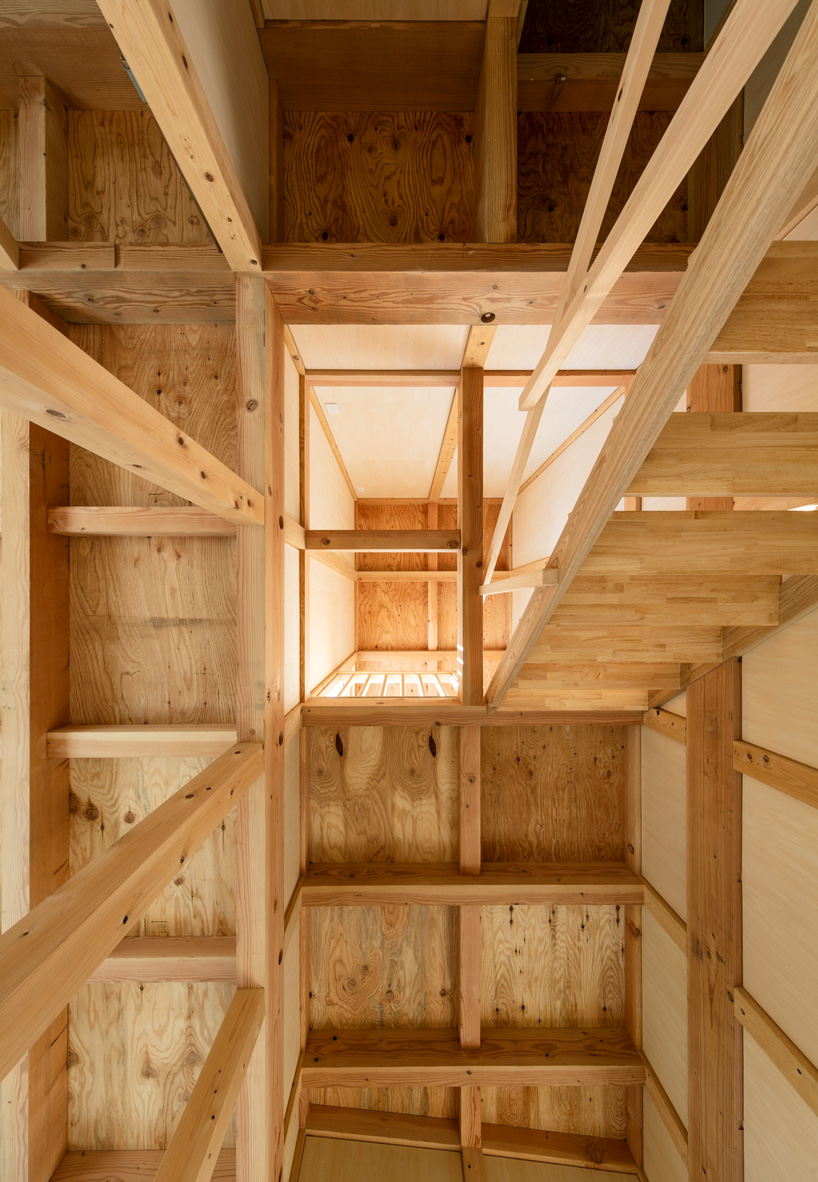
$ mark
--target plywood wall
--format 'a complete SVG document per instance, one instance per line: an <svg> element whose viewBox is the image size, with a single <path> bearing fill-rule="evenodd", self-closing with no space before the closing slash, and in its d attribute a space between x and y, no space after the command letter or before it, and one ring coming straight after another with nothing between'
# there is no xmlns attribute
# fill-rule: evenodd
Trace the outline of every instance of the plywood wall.
<svg viewBox="0 0 818 1182"><path fill-rule="evenodd" d="M19 236L19 182L17 116L16 111L8 110L0 110L0 177L3 181L0 185L0 217L15 238Z"/></svg>
<svg viewBox="0 0 818 1182"><path fill-rule="evenodd" d="M818 1179L818 1158L815 1153L818 1142L818 1117L801 1099L750 1036L744 1035L744 1126L745 1182L788 1182L795 1179L814 1182Z"/></svg>
<svg viewBox="0 0 818 1182"><path fill-rule="evenodd" d="M676 1148L664 1123L649 1093L645 1090L643 1094L643 1137L644 1167L647 1177L653 1182L688 1182L688 1172L686 1164Z"/></svg>
<svg viewBox="0 0 818 1182"><path fill-rule="evenodd" d="M686 956L644 907L642 913L642 1023L644 1051L681 1120L686 1126L688 1117L688 1067L687 966Z"/></svg>
<svg viewBox="0 0 818 1182"><path fill-rule="evenodd" d="M674 741L647 728L641 730L642 790L642 870L646 879L682 919L687 917L686 825L686 748Z"/></svg>
<svg viewBox="0 0 818 1182"><path fill-rule="evenodd" d="M483 1118L485 1122L547 1131L572 1132L591 1137L610 1137L624 1139L626 1134L625 1089L614 1086L606 1087L521 1087L485 1088L481 1089L483 1104Z"/></svg>
<svg viewBox="0 0 818 1182"><path fill-rule="evenodd" d="M393 1182L462 1182L461 1157L459 1153L312 1137L307 1137L298 1182L323 1182L331 1177L335 1182L358 1182L365 1178L387 1177Z"/></svg>
<svg viewBox="0 0 818 1182"><path fill-rule="evenodd" d="M287 241L310 242L431 242L444 241L467 242L474 240L474 208L473 115L435 112L371 114L367 113L286 112L284 120L285 233Z"/></svg>

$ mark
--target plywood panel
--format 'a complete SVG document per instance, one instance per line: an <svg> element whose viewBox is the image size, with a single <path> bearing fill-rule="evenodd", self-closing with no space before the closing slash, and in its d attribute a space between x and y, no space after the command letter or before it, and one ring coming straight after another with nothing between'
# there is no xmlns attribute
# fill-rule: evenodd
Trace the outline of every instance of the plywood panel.
<svg viewBox="0 0 818 1182"><path fill-rule="evenodd" d="M301 1048L300 1038L301 1034L300 1008L301 998L300 965L300 940L293 939L286 953L284 961L283 986L284 1069L284 1096L288 1097L296 1074Z"/></svg>
<svg viewBox="0 0 818 1182"><path fill-rule="evenodd" d="M428 640L428 584L424 582L378 582L359 582L357 596L358 646L362 651L381 650L386 652L398 650L411 651L427 649Z"/></svg>
<svg viewBox="0 0 818 1182"><path fill-rule="evenodd" d="M791 1182L795 1179L811 1182L818 1180L818 1119L772 1064L751 1037L744 1034L744 1130L745 1182Z"/></svg>
<svg viewBox="0 0 818 1182"><path fill-rule="evenodd" d="M17 112L12 110L0 110L0 218L15 237L19 235L19 175L17 137Z"/></svg>
<svg viewBox="0 0 818 1182"><path fill-rule="evenodd" d="M684 717L687 715L687 701L686 692L684 691L677 695L669 701L665 703L662 709L671 713Z"/></svg>
<svg viewBox="0 0 818 1182"><path fill-rule="evenodd" d="M355 582L317 560L309 559L309 626L310 632L308 692L355 650Z"/></svg>
<svg viewBox="0 0 818 1182"><path fill-rule="evenodd" d="M527 861L622 860L623 840L619 802L624 782L624 731L617 727L481 727L482 779L482 844L484 861Z"/></svg>
<svg viewBox="0 0 818 1182"><path fill-rule="evenodd" d="M300 377L290 354L285 349L284 362L285 415L285 511L295 520L301 522L300 489Z"/></svg>
<svg viewBox="0 0 818 1182"><path fill-rule="evenodd" d="M814 611L743 656L742 675L742 739L818 768L818 699L814 691L814 671L818 663L818 611Z"/></svg>
<svg viewBox="0 0 818 1182"><path fill-rule="evenodd" d="M576 236L608 120L608 113L570 112L532 112L518 113L518 240L529 242L572 242ZM636 116L626 152L617 178L599 238L605 238L670 122L673 113L640 111ZM687 182L683 181L647 236L648 241L682 242L687 240Z"/></svg>
<svg viewBox="0 0 818 1182"><path fill-rule="evenodd" d="M644 907L642 913L642 1015L643 1049L679 1116L686 1125L688 1117L687 966L685 955Z"/></svg>
<svg viewBox="0 0 818 1182"><path fill-rule="evenodd" d="M813 412L818 411L818 368L811 366L772 365L747 365L742 367L742 401L743 409L750 412L773 412L780 411Z"/></svg>
<svg viewBox="0 0 818 1182"><path fill-rule="evenodd" d="M465 325L389 325L367 324L345 325L299 325L293 326L293 334L305 365L309 369L428 369L459 370L470 329Z"/></svg>
<svg viewBox="0 0 818 1182"><path fill-rule="evenodd" d="M744 775L743 798L742 898L743 902L744 982L746 989L812 1062L818 1062L818 1016L815 1005L815 982L818 977L818 896L815 886L818 876L818 811Z"/></svg>
<svg viewBox="0 0 818 1182"><path fill-rule="evenodd" d="M316 908L310 910L310 1028L452 1028L457 1025L456 1002L457 970L455 916L454 908L393 906L380 908Z"/></svg>
<svg viewBox="0 0 818 1182"><path fill-rule="evenodd" d="M473 241L474 176L471 114L428 112L380 114L361 112L340 114L302 111L284 114L285 233L287 241L392 242Z"/></svg>
<svg viewBox="0 0 818 1182"><path fill-rule="evenodd" d="M668 1132L666 1127L647 1090L643 1094L644 1168L649 1182L688 1182L688 1172L686 1164L678 1152Z"/></svg>
<svg viewBox="0 0 818 1182"><path fill-rule="evenodd" d="M232 985L198 984L91 985L83 988L69 1007L69 1149L107 1150L114 1149L166 1149L235 990ZM231 1127L225 1141L226 1148L235 1145L235 1130Z"/></svg>
<svg viewBox="0 0 818 1182"><path fill-rule="evenodd" d="M549 907L520 906L482 908L481 1023L484 1027L543 1027L624 1026L624 916L617 907Z"/></svg>
<svg viewBox="0 0 818 1182"><path fill-rule="evenodd" d="M298 1182L323 1182L331 1177L334 1182L358 1182L365 1178L387 1177L393 1182L462 1182L461 1157L459 1153L311 1137L307 1137Z"/></svg>
<svg viewBox="0 0 818 1182"><path fill-rule="evenodd" d="M428 528L428 513L426 501L403 502L391 501L372 502L367 500L356 502L356 528L368 530L385 529L422 530ZM379 552L357 554L357 569L362 570L428 570L428 555L424 553L400 553ZM358 648L365 649L370 647L361 643Z"/></svg>
<svg viewBox="0 0 818 1182"><path fill-rule="evenodd" d="M641 732L642 789L642 872L648 881L684 920L687 913L686 857L686 747L644 727Z"/></svg>
<svg viewBox="0 0 818 1182"><path fill-rule="evenodd" d="M625 1102L625 1089L617 1087L576 1088L521 1087L517 1088L482 1088L483 1118L485 1122L557 1132L574 1132L587 1136L624 1138L626 1117Z"/></svg>
<svg viewBox="0 0 818 1182"><path fill-rule="evenodd" d="M530 3L519 51L525 53L604 52L623 52L628 48L639 8L638 0L619 0L614 5L607 0L588 0L579 7L570 0L552 0L552 3ZM694 18L695 6L690 6L683 0L672 0L664 29L658 44L659 52L678 52L700 49L701 26Z"/></svg>
<svg viewBox="0 0 818 1182"><path fill-rule="evenodd" d="M316 529L355 529L354 502L327 440L326 436L314 410L311 405L310 417L310 526Z"/></svg>
<svg viewBox="0 0 818 1182"><path fill-rule="evenodd" d="M208 759L157 759L71 760L69 833L71 873L75 873L134 826L210 763ZM235 935L235 815L232 811L132 927L134 936Z"/></svg>
<svg viewBox="0 0 818 1182"><path fill-rule="evenodd" d="M128 243L170 243L190 245L213 243L211 234L152 115L145 109L137 111L69 111L68 133L69 159L68 188L69 236L71 240Z"/></svg>
<svg viewBox="0 0 818 1182"><path fill-rule="evenodd" d="M300 572L299 551L286 544L284 550L285 621L284 654L284 708L285 712L295 707L300 699Z"/></svg>
<svg viewBox="0 0 818 1182"><path fill-rule="evenodd" d="M486 1182L587 1182L589 1172L584 1168L529 1162L491 1156L484 1157ZM622 1175L605 1170L595 1170L593 1176L595 1182L622 1182Z"/></svg>
<svg viewBox="0 0 818 1182"><path fill-rule="evenodd" d="M456 861L458 848L458 785L459 734L456 728L435 727L429 728L313 728L309 729L311 784L311 861L316 862L355 861L370 862Z"/></svg>

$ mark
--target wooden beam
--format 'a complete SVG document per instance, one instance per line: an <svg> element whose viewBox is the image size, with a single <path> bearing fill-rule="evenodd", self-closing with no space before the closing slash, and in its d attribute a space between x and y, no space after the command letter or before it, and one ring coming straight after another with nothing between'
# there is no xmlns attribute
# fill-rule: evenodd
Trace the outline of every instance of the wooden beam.
<svg viewBox="0 0 818 1182"><path fill-rule="evenodd" d="M644 713L643 725L683 745L686 744L686 719L682 716L657 708Z"/></svg>
<svg viewBox="0 0 818 1182"><path fill-rule="evenodd" d="M51 533L68 536L235 536L237 525L211 511L194 506L156 506L142 507L120 506L53 506L48 508L48 528Z"/></svg>
<svg viewBox="0 0 818 1182"><path fill-rule="evenodd" d="M535 1029L483 1030L480 1050L462 1050L454 1030L395 1030L391 1031L327 1030L310 1033L303 1069L304 1084L309 1087L518 1086L570 1086L643 1085L644 1069L641 1058L624 1031L614 1028L575 1030L568 1029L546 1030Z"/></svg>
<svg viewBox="0 0 818 1182"><path fill-rule="evenodd" d="M645 896L644 907L659 924L681 952L687 956L687 925L670 906L648 882L644 880L644 888Z"/></svg>
<svg viewBox="0 0 818 1182"><path fill-rule="evenodd" d="M547 53L517 54L517 110L522 111L563 112L609 112L614 107L621 82L626 56L624 52L591 53ZM691 52L677 53L655 53L638 102L638 109L648 111L675 111L685 96L703 61L703 54Z"/></svg>
<svg viewBox="0 0 818 1182"><path fill-rule="evenodd" d="M818 1069L797 1047L748 993L740 986L733 990L735 1018L766 1054L770 1060L816 1116L818 1116Z"/></svg>
<svg viewBox="0 0 818 1182"><path fill-rule="evenodd" d="M461 542L461 530L334 530L324 531L311 529L306 531L306 550L322 551L369 552L381 551L403 553L441 551L450 552L459 550Z"/></svg>
<svg viewBox="0 0 818 1182"><path fill-rule="evenodd" d="M264 1019L264 990L240 988L235 994L188 1100L156 1176L156 1182L208 1182L212 1178L218 1154L233 1114L233 1109Z"/></svg>
<svg viewBox="0 0 818 1182"><path fill-rule="evenodd" d="M477 705L483 701L483 605L479 590L482 581L483 555L483 370L475 367L462 369L458 408L458 522L459 530L457 635L458 639L458 671L460 678L460 698L464 705Z"/></svg>
<svg viewBox="0 0 818 1182"><path fill-rule="evenodd" d="M477 1147L463 1145L461 1151L463 1182L488 1182L482 1149ZM515 23L515 38L516 36L516 21Z"/></svg>
<svg viewBox="0 0 818 1182"><path fill-rule="evenodd" d="M625 783L621 800L624 829L624 852L626 866L636 875L641 875L642 863L642 809L641 734L639 728L627 728L624 733ZM624 908L624 937L625 975L624 986L625 1026L636 1048L642 1049L642 907L631 904ZM643 1099L642 1088L628 1088L625 1093L626 1137L629 1153L640 1166L643 1160Z"/></svg>
<svg viewBox="0 0 818 1182"><path fill-rule="evenodd" d="M498 0L489 0L483 56L475 112L475 167L477 239L484 242L513 242L517 235L517 112L516 99L517 77L517 13L511 16L504 13Z"/></svg>
<svg viewBox="0 0 818 1182"><path fill-rule="evenodd" d="M7 292L0 291L0 406L126 469L139 471L141 476L231 521L257 523L264 521L263 497L114 376Z"/></svg>
<svg viewBox="0 0 818 1182"><path fill-rule="evenodd" d="M818 808L818 769L812 767L750 743L737 739L733 745L733 766L735 770L778 790L814 808Z"/></svg>
<svg viewBox="0 0 818 1182"><path fill-rule="evenodd" d="M302 711L302 727L335 725L372 726L474 725L487 726L556 725L560 726L593 724L640 725L645 710L590 707L586 709L545 709L535 706L528 708L508 708L491 712L487 706L465 707L457 699L434 699L405 700L397 703L392 699L336 699L320 701L311 700L304 704ZM675 696L677 689L668 696Z"/></svg>
<svg viewBox="0 0 818 1182"><path fill-rule="evenodd" d="M626 1142L621 1140L492 1124L483 1124L483 1155L597 1170L602 1170L617 1174L637 1175L637 1168Z"/></svg>
<svg viewBox="0 0 818 1182"><path fill-rule="evenodd" d="M681 573L667 576L595 576L579 574L553 618L561 623L583 623L594 620L599 624L694 625L727 625L744 621L748 624L773 625L777 623L780 579L777 575L715 575L708 578Z"/></svg>
<svg viewBox="0 0 818 1182"><path fill-rule="evenodd" d="M234 806L258 776L264 758L261 744L242 744L233 747L65 883L0 937L0 1077L4 1076L28 1050L50 1022L116 946L152 900Z"/></svg>
<svg viewBox="0 0 818 1182"><path fill-rule="evenodd" d="M671 124L648 163L582 285L582 290L572 293L565 312L520 399L520 409L527 410L537 405L549 387L552 379L577 342L625 266L692 165L794 7L796 0L786 0L774 10L756 0L738 0L701 66ZM792 188L799 193L809 176L808 162ZM793 200L788 191L781 205L789 209ZM776 231L786 215L777 215Z"/></svg>
<svg viewBox="0 0 818 1182"><path fill-rule="evenodd" d="M232 743L236 742L237 732L234 724L164 724L156 726L155 725L71 725L50 730L47 735L47 755L53 759L90 758L142 758L160 756L215 756L220 754Z"/></svg>
<svg viewBox="0 0 818 1182"><path fill-rule="evenodd" d="M123 1151L69 1151L52 1178L51 1182L145 1182L155 1178L165 1155L165 1150L127 1150ZM223 1149L219 1152L212 1177L215 1182L236 1182L236 1151L232 1149Z"/></svg>
<svg viewBox="0 0 818 1182"><path fill-rule="evenodd" d="M559 572L554 569L547 569L543 567L520 575L511 575L505 578L498 577L493 581L479 586L479 594L484 597L496 594L509 593L519 589L542 587L541 586L558 582ZM496 576L503 572L495 572Z"/></svg>
<svg viewBox="0 0 818 1182"><path fill-rule="evenodd" d="M89 983L107 983L219 982L236 983L236 937L215 937L133 937L123 940L88 978Z"/></svg>
<svg viewBox="0 0 818 1182"><path fill-rule="evenodd" d="M65 241L68 237L68 171L67 112L62 97L46 78L40 75L26 75L19 78L18 147L20 182L19 238L28 241Z"/></svg>
<svg viewBox="0 0 818 1182"><path fill-rule="evenodd" d="M743 1177L743 1062L740 1032L734 1020L732 992L742 975L741 834L741 778L733 767L733 747L741 732L741 667L736 660L727 662L688 688L687 747L687 894L689 1110L688 1127L690 1175L739 1182Z"/></svg>
<svg viewBox="0 0 818 1182"><path fill-rule="evenodd" d="M238 272L261 272L261 238L220 131L181 28L166 0L98 0L99 6L121 50L127 60L199 206L232 269Z"/></svg>
<svg viewBox="0 0 818 1182"><path fill-rule="evenodd" d="M453 395L447 420L429 492L429 501L435 501L439 499L454 458L457 447L457 437L459 410L459 389L456 388Z"/></svg>
<svg viewBox="0 0 818 1182"><path fill-rule="evenodd" d="M66 541L47 536L43 520L47 501L68 499L68 443L9 412L0 412L2 443L2 501L5 518L4 542L0 554L0 661L3 670L2 727L5 754L0 765L0 830L5 836L0 883L4 932L68 879L68 830L69 778L67 765L47 754L40 740L44 732L69 718L68 649L69 619L69 558ZM24 1180L50 1176L68 1147L67 1092L63 1085L67 1047L67 1014L63 1008L31 1048L31 1052L0 1084L0 1142L7 1176ZM25 293L25 302L38 309L36 298Z"/></svg>
<svg viewBox="0 0 818 1182"><path fill-rule="evenodd" d="M459 867L461 875L479 874L481 867L481 741L479 728L474 726L462 726L460 732L460 749L459 772L460 783L459 802Z"/></svg>
<svg viewBox="0 0 818 1182"><path fill-rule="evenodd" d="M581 864L484 863L479 874L460 873L453 864L312 864L303 881L302 906L386 906L400 904L452 906L565 905L642 904L643 889L640 878L622 863Z"/></svg>
<svg viewBox="0 0 818 1182"><path fill-rule="evenodd" d="M283 958L285 903L284 866L284 485L285 347L283 325L265 281L259 277L240 277L237 282L237 370L238 470L256 486L265 489L265 531L241 528L237 545L237 731L239 739L264 738L264 763L237 814L237 986L264 990L264 1022L237 1105L237 1165L240 1178L278 1178L283 1170L285 1097L284 1091Z"/></svg>
<svg viewBox="0 0 818 1182"><path fill-rule="evenodd" d="M460 1141L456 1121L452 1119L421 1116L399 1113L310 1104L306 1127L307 1135L337 1139L381 1143L460 1152Z"/></svg>
<svg viewBox="0 0 818 1182"><path fill-rule="evenodd" d="M534 472L520 483L517 492L517 496L530 485L566 451L600 418L626 393L630 383L618 386L554 451ZM557 386L556 379L552 384L552 389Z"/></svg>

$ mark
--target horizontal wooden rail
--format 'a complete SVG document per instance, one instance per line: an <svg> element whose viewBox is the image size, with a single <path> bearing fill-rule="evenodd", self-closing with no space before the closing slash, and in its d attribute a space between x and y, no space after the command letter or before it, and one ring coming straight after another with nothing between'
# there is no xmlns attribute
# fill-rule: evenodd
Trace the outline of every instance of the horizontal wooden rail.
<svg viewBox="0 0 818 1182"><path fill-rule="evenodd" d="M610 862L582 864L484 863L479 875L461 874L454 864L376 864L368 863L311 865L304 879L303 906L359 906L401 904L436 905L578 905L641 904L645 895L641 879L623 863Z"/></svg>
<svg viewBox="0 0 818 1182"><path fill-rule="evenodd" d="M480 585L479 594L484 597L497 594L510 593L516 590L533 588L556 584L559 580L559 571L555 568L541 568L530 572L504 578L500 577L500 573L495 571L493 579L490 583Z"/></svg>
<svg viewBox="0 0 818 1182"><path fill-rule="evenodd" d="M482 1123L482 1150L485 1155L574 1167L609 1171L618 1175L638 1175L638 1170L626 1141L622 1140Z"/></svg>
<svg viewBox="0 0 818 1182"><path fill-rule="evenodd" d="M733 761L735 770L745 774L814 808L818 808L818 769L744 741L735 741L733 747Z"/></svg>
<svg viewBox="0 0 818 1182"><path fill-rule="evenodd" d="M398 583L413 582L448 582L457 583L457 570L414 570L410 571L398 570L394 571L383 569L378 570L360 570L355 574L358 582L394 582Z"/></svg>
<svg viewBox="0 0 818 1182"><path fill-rule="evenodd" d="M68 1151L52 1177L50 1182L150 1182L155 1179L165 1156L165 1150L126 1150L122 1151ZM236 1182L236 1149L222 1149L219 1153L212 1176L213 1182Z"/></svg>
<svg viewBox="0 0 818 1182"><path fill-rule="evenodd" d="M329 387L402 387L411 388L428 387L448 390L460 384L460 370L407 370L358 369L354 370L307 370L306 378L314 388ZM552 386L564 388L586 388L616 386L631 382L636 370L595 370L562 370L555 376ZM486 370L484 372L484 388L522 388L531 375L531 370Z"/></svg>
<svg viewBox="0 0 818 1182"><path fill-rule="evenodd" d="M232 724L206 723L202 724L170 724L148 725L133 724L89 725L71 725L48 732L46 744L47 756L55 758L150 758L155 756L184 757L212 757L222 754L228 745L236 742L236 727ZM301 729L301 705L300 703L284 716L284 743L288 743Z"/></svg>
<svg viewBox="0 0 818 1182"><path fill-rule="evenodd" d="M685 922L656 890L643 878L644 890L644 906L646 911L656 920L682 953L687 954L687 927Z"/></svg>
<svg viewBox="0 0 818 1182"><path fill-rule="evenodd" d="M387 698L366 700L318 698L305 702L302 713L302 726L307 727L335 725L372 726L478 725L495 726L552 725L561 726L595 724L627 725L641 725L644 711L611 708L593 708L586 710L501 709L491 714L486 706L467 707L452 699L439 700L421 699L396 702Z"/></svg>
<svg viewBox="0 0 818 1182"><path fill-rule="evenodd" d="M184 1109L156 1176L156 1182L207 1182L212 1176L218 1152L225 1137L264 1017L264 990L259 988L238 989L233 998Z"/></svg>
<svg viewBox="0 0 818 1182"><path fill-rule="evenodd" d="M307 1087L550 1086L644 1085L645 1065L626 1032L615 1028L575 1030L567 1029L546 1030L534 1029L481 1030L481 1049L469 1050L461 1048L456 1030L395 1030L391 1031L327 1030L311 1033L308 1038L302 1076Z"/></svg>
<svg viewBox="0 0 818 1182"><path fill-rule="evenodd" d="M745 989L738 987L734 991L734 1010L736 1018L755 1041L815 1115L818 1116L818 1069L787 1036Z"/></svg>
<svg viewBox="0 0 818 1182"><path fill-rule="evenodd" d="M236 939L232 936L213 937L137 937L124 939L88 978L89 983L108 983L219 982L236 982Z"/></svg>
<svg viewBox="0 0 818 1182"><path fill-rule="evenodd" d="M306 534L306 549L320 551L370 552L383 551L396 553L457 552L460 547L460 530L332 530L328 531L308 530Z"/></svg>
<svg viewBox="0 0 818 1182"><path fill-rule="evenodd" d="M234 745L203 772L179 790L0 937L0 1079L6 1075L124 937L143 912L263 772L263 748L261 744Z"/></svg>
<svg viewBox="0 0 818 1182"><path fill-rule="evenodd" d="M643 725L652 730L683 745L686 745L686 718L663 709L658 708L647 711L644 715Z"/></svg>
<svg viewBox="0 0 818 1182"><path fill-rule="evenodd" d="M95 360L10 293L0 290L0 406L9 410L127 470L132 471L191 502L238 524L261 524L264 520L264 497Z"/></svg>
<svg viewBox="0 0 818 1182"><path fill-rule="evenodd" d="M55 506L48 509L47 521L49 533L68 536L235 536L237 526L214 513L196 506L165 507L97 506Z"/></svg>

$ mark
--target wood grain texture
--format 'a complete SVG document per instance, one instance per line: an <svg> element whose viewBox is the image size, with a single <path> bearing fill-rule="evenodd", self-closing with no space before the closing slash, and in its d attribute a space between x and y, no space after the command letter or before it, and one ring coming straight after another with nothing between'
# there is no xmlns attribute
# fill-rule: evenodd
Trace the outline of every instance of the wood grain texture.
<svg viewBox="0 0 818 1182"><path fill-rule="evenodd" d="M378 908L313 908L310 913L310 1028L316 1030L331 1028L450 1028L456 1023L456 951L455 910L441 907L413 907L397 906Z"/></svg>
<svg viewBox="0 0 818 1182"><path fill-rule="evenodd" d="M624 1026L624 938L622 909L612 907L525 907L483 908L483 947L481 985L481 1020L483 1027Z"/></svg>
<svg viewBox="0 0 818 1182"><path fill-rule="evenodd" d="M166 1149L233 995L232 984L152 984L88 985L80 990L70 1007L69 1042L69 1149L78 1150ZM235 1145L233 1129L226 1138L227 1147Z"/></svg>
<svg viewBox="0 0 818 1182"><path fill-rule="evenodd" d="M211 245L212 237L153 115L146 109L138 111L70 111L68 117L68 237L73 241L145 244Z"/></svg>
<svg viewBox="0 0 818 1182"><path fill-rule="evenodd" d="M518 116L518 240L522 242L573 242L577 232L607 123L608 115L585 112L539 112L527 111ZM613 191L600 236L606 236L670 121L671 112L640 112L636 116L627 151ZM685 242L687 237L686 186L683 182L648 236L648 242Z"/></svg>
<svg viewBox="0 0 818 1182"><path fill-rule="evenodd" d="M624 733L619 727L482 727L483 799L483 861L621 860L623 856L623 821L620 810L624 781Z"/></svg>
<svg viewBox="0 0 818 1182"><path fill-rule="evenodd" d="M329 113L305 112L285 113L285 238L293 242L404 242L471 241L475 238L472 217L474 183L471 115L418 112L410 114Z"/></svg>
<svg viewBox="0 0 818 1182"><path fill-rule="evenodd" d="M20 78L18 129L20 164L20 208L19 235L21 239L34 241L63 240L67 237L67 115L64 100L46 77L37 71Z"/></svg>
<svg viewBox="0 0 818 1182"><path fill-rule="evenodd" d="M173 759L164 757L149 759L72 759L69 813L70 869L74 874L131 829L162 802L212 761L205 759ZM133 926L135 936L229 936L235 934L235 814L231 812Z"/></svg>
<svg viewBox="0 0 818 1182"><path fill-rule="evenodd" d="M529 0L520 46L520 53L538 53L621 52L626 50L635 24L639 6L637 0L624 0L613 5L606 0L591 0L580 7L568 0ZM689 6L682 0L672 0L664 32L659 44L659 52L687 52L701 49L702 29L695 6Z"/></svg>
<svg viewBox="0 0 818 1182"><path fill-rule="evenodd" d="M641 730L642 783L642 836L643 840L642 871L647 880L683 920L687 913L686 827L687 821L686 782L686 751L682 745L647 728Z"/></svg>
<svg viewBox="0 0 818 1182"><path fill-rule="evenodd" d="M815 1145L818 1138L818 1119L767 1057L752 1037L747 1036L744 1043L745 1064L744 1075L745 1182L765 1182L772 1177L809 1179L815 1171Z"/></svg>
<svg viewBox="0 0 818 1182"><path fill-rule="evenodd" d="M388 1177L395 1182L462 1182L460 1155L446 1151L307 1136L299 1178L301 1182L319 1182L323 1179L332 1178L339 1182L354 1182L363 1178Z"/></svg>
<svg viewBox="0 0 818 1182"><path fill-rule="evenodd" d="M404 1114L454 1120L458 1116L459 1089L436 1087L394 1087L350 1088L327 1087L310 1089L311 1103L344 1108L352 1105L365 1111Z"/></svg>
<svg viewBox="0 0 818 1182"><path fill-rule="evenodd" d="M119 1151L70 1151L63 1160L53 1177L52 1182L142 1182L154 1178L164 1156L164 1150ZM213 1182L236 1182L236 1154L233 1148L220 1150L212 1175Z"/></svg>
<svg viewBox="0 0 818 1182"><path fill-rule="evenodd" d="M556 1132L575 1133L589 1137L611 1137L625 1139L625 1091L619 1087L559 1088L527 1087L484 1087L482 1091L483 1103L483 1119L486 1123Z"/></svg>
<svg viewBox="0 0 818 1182"><path fill-rule="evenodd" d="M311 859L316 862L362 861L384 862L456 860L458 844L458 737L455 728L387 728L345 726L310 730L311 813L312 817Z"/></svg>
<svg viewBox="0 0 818 1182"><path fill-rule="evenodd" d="M687 972L686 957L644 907L642 917L643 992L642 997L643 1050L684 1124L688 1121L687 1070L688 1058L687 1035Z"/></svg>
<svg viewBox="0 0 818 1182"><path fill-rule="evenodd" d="M19 199L20 195L18 150L17 115L14 110L1 109L0 114L0 178L3 182L0 186L0 218L15 237L19 238Z"/></svg>

